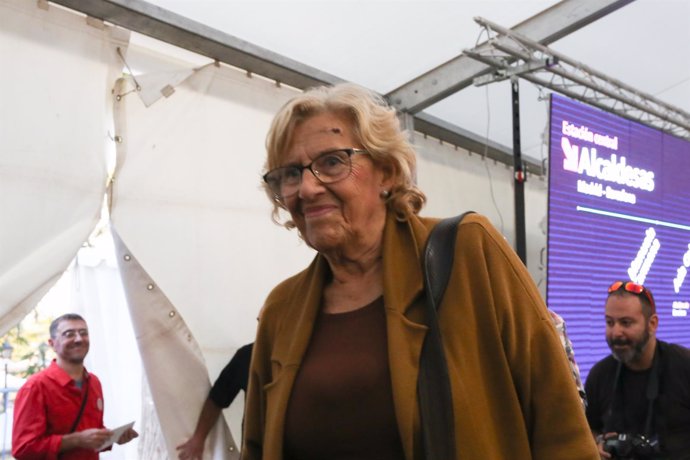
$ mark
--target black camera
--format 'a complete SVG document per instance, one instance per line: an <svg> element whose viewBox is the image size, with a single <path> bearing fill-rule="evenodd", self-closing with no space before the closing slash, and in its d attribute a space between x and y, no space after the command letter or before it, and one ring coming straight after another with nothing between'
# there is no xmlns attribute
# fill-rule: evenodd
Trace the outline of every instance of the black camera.
<svg viewBox="0 0 690 460"><path fill-rule="evenodd" d="M622 433L614 437L605 440L603 448L606 452L611 453L614 459L629 460L634 460L653 459L656 455L660 454L660 447L657 439L649 439L642 435L637 435Z"/></svg>

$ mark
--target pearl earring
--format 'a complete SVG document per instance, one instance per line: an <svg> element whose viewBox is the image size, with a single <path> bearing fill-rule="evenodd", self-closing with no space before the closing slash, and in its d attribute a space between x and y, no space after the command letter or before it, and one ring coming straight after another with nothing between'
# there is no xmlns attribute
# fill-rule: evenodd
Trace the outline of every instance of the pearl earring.
<svg viewBox="0 0 690 460"><path fill-rule="evenodd" d="M380 193L380 197L385 200L390 196L390 192L387 190L382 190Z"/></svg>

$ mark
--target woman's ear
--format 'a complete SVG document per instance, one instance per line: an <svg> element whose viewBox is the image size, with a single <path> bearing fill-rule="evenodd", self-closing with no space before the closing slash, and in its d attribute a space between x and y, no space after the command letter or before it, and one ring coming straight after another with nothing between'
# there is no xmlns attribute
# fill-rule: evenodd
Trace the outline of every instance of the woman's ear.
<svg viewBox="0 0 690 460"><path fill-rule="evenodd" d="M389 164L383 164L380 168L382 175L381 184L380 182L381 189L389 191L393 187L395 179L395 171L393 165Z"/></svg>

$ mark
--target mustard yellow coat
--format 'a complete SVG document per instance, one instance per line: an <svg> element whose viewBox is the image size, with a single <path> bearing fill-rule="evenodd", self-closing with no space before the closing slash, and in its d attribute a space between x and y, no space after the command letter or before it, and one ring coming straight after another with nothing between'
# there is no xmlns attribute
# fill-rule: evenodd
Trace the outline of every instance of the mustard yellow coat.
<svg viewBox="0 0 690 460"><path fill-rule="evenodd" d="M480 460L599 460L597 449L589 429L564 351L539 293L523 265L512 249L483 216L471 215L464 219L458 231L454 267L439 315L452 386L457 445L457 459ZM324 258L318 254L307 269L277 286L267 298L254 347L246 405L244 439L242 458L246 460L281 460L285 414L293 383L309 341L329 269ZM424 296L420 257L430 230L438 220L415 217L401 223L389 215L383 237L383 278L389 360L396 416L406 460L422 460L419 413L416 393L419 356L427 328L423 324Z"/></svg>

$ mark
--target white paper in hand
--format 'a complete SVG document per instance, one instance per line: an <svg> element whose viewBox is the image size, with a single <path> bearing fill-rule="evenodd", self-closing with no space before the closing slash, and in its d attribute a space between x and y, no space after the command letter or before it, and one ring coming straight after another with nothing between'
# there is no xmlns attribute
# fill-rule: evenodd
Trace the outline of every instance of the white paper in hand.
<svg viewBox="0 0 690 460"><path fill-rule="evenodd" d="M133 421L118 427L111 430L112 434L96 451L100 451L109 447L118 440L123 433L129 429L132 428L135 422Z"/></svg>

